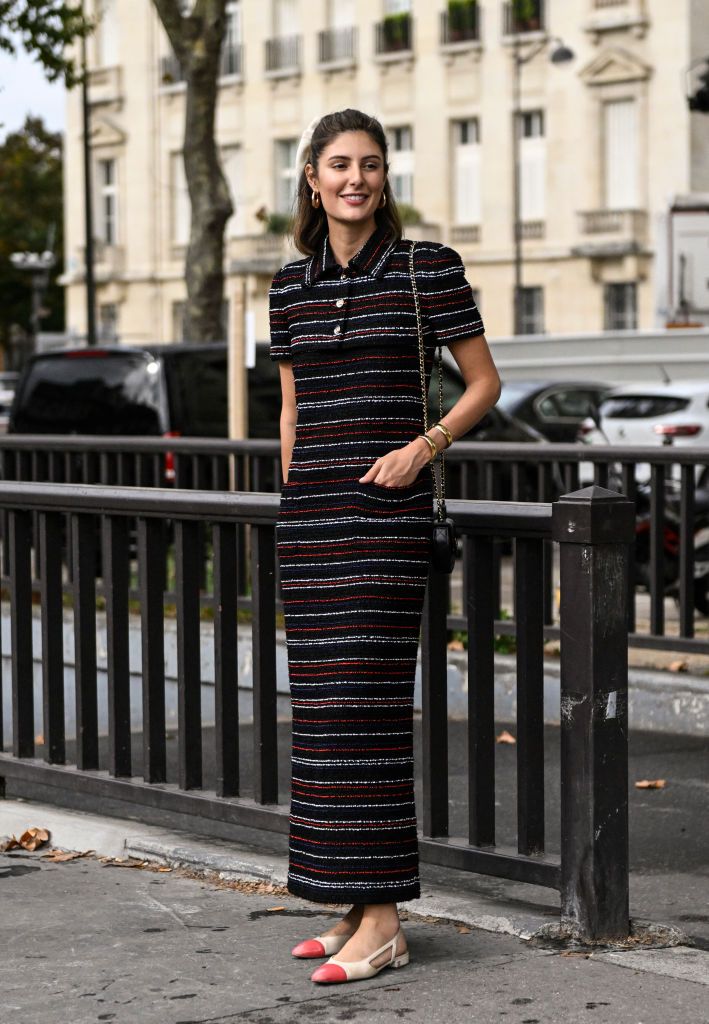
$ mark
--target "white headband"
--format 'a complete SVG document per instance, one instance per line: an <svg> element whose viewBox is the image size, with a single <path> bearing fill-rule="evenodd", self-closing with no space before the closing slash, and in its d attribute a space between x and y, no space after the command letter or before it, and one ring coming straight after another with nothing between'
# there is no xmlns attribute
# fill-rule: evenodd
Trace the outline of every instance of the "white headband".
<svg viewBox="0 0 709 1024"><path fill-rule="evenodd" d="M321 119L321 115L317 115L310 123L303 132L296 152L295 163L296 178L298 178L306 163L308 162L310 154L310 145L315 128L319 123Z"/></svg>

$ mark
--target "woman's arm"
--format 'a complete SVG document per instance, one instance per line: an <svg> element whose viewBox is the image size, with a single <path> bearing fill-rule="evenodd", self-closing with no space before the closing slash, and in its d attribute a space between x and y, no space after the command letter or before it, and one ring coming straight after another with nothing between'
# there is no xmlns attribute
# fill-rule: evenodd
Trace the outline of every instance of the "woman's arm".
<svg viewBox="0 0 709 1024"><path fill-rule="evenodd" d="M466 387L464 393L440 421L451 431L454 440L466 434L498 400L501 388L500 379L484 335L473 338L467 338L452 342L448 346L462 374ZM429 445L420 436L403 447L392 451L378 459L359 482L375 482L382 486L404 486L413 482L422 466L430 461L431 453ZM429 429L428 434L439 451L446 446L446 439L440 430Z"/></svg>
<svg viewBox="0 0 709 1024"><path fill-rule="evenodd" d="M281 459L283 479L286 483L294 445L297 414L295 391L295 384L291 360L279 360L279 366L282 396L282 402L280 420Z"/></svg>

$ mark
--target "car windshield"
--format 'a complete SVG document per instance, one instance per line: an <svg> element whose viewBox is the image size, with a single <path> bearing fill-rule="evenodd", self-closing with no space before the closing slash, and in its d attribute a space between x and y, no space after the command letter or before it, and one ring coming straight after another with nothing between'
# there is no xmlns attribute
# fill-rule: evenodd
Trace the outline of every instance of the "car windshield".
<svg viewBox="0 0 709 1024"><path fill-rule="evenodd" d="M62 434L75 433L105 435L153 435L162 433L158 384L158 365L141 353L108 353L96 351L69 355L40 357L30 364L13 415L13 430L17 432Z"/></svg>
<svg viewBox="0 0 709 1024"><path fill-rule="evenodd" d="M600 412L602 417L610 419L629 419L652 418L682 411L688 407L689 399L672 396L649 394L635 394L631 395L619 395L606 398L601 405Z"/></svg>

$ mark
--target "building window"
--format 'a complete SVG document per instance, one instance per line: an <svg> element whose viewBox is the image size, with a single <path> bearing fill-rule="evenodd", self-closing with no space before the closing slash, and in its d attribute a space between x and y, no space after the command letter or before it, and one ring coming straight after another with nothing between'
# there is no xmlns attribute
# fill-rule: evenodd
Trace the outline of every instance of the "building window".
<svg viewBox="0 0 709 1024"><path fill-rule="evenodd" d="M117 14L117 0L101 0L97 5L98 24L96 30L96 61L98 67L115 67L119 62L119 24Z"/></svg>
<svg viewBox="0 0 709 1024"><path fill-rule="evenodd" d="M456 226L477 225L481 223L480 153L480 130L478 118L472 118L453 122L453 204L453 221Z"/></svg>
<svg viewBox="0 0 709 1024"><path fill-rule="evenodd" d="M546 159L545 119L543 110L520 112L518 123L518 130L520 138L520 171L521 193L520 214L522 222L544 221L545 217Z"/></svg>
<svg viewBox="0 0 709 1024"><path fill-rule="evenodd" d="M243 151L240 146L233 146L222 149L221 153L222 165L229 189L233 207L233 213L227 224L226 233L229 238L241 236L247 233L246 228L244 182L244 170Z"/></svg>
<svg viewBox="0 0 709 1024"><path fill-rule="evenodd" d="M188 245L190 233L191 208L185 173L183 152L176 152L171 154L170 183L170 190L171 208L170 212L171 230L171 236L173 245L182 247Z"/></svg>
<svg viewBox="0 0 709 1024"><path fill-rule="evenodd" d="M297 152L298 140L294 139L276 141L275 179L275 206L276 212L290 214L293 209L296 187L295 157Z"/></svg>
<svg viewBox="0 0 709 1024"><path fill-rule="evenodd" d="M384 0L384 19L375 24L375 52L379 55L411 50L413 41L411 7L411 0Z"/></svg>
<svg viewBox="0 0 709 1024"><path fill-rule="evenodd" d="M118 306L114 303L99 304L99 340L105 343L118 341Z"/></svg>
<svg viewBox="0 0 709 1024"><path fill-rule="evenodd" d="M393 191L397 202L412 205L413 201L414 166L413 135L411 127L407 126L390 128L387 132L390 146L390 171L389 175Z"/></svg>
<svg viewBox="0 0 709 1024"><path fill-rule="evenodd" d="M531 287L522 287L520 293L520 334L539 334L544 333L544 311L543 288L536 286Z"/></svg>
<svg viewBox="0 0 709 1024"><path fill-rule="evenodd" d="M330 0L328 7L327 29L319 33L318 38L319 47L318 58L320 64L327 64L354 61L356 56L357 40L356 13L355 0Z"/></svg>
<svg viewBox="0 0 709 1024"><path fill-rule="evenodd" d="M118 237L118 203L116 159L103 159L98 161L98 207L97 232L99 239L107 245L116 245Z"/></svg>
<svg viewBox="0 0 709 1024"><path fill-rule="evenodd" d="M608 209L635 209L639 208L638 185L639 176L637 106L635 99L606 102L603 106L605 205Z"/></svg>
<svg viewBox="0 0 709 1024"><path fill-rule="evenodd" d="M604 288L604 330L637 330L637 285L633 282L629 283L620 283L606 284Z"/></svg>
<svg viewBox="0 0 709 1024"><path fill-rule="evenodd" d="M226 29L220 57L220 76L239 75L242 71L242 10L240 0L232 0L227 4L226 13Z"/></svg>

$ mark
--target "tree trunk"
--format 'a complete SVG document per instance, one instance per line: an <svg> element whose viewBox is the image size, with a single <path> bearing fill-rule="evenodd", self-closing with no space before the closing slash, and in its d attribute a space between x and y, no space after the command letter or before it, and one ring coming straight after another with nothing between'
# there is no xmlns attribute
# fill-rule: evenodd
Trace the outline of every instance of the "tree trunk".
<svg viewBox="0 0 709 1024"><path fill-rule="evenodd" d="M187 290L185 333L188 341L201 342L224 340L222 310L224 291L224 229L233 209L215 138L215 124L220 56L226 28L226 0L196 0L190 14L182 16L179 0L153 0L186 79L186 101L184 155L185 172L191 207L191 228L185 271Z"/></svg>

